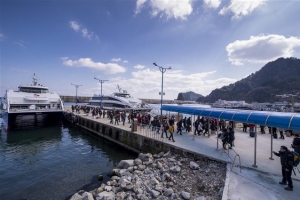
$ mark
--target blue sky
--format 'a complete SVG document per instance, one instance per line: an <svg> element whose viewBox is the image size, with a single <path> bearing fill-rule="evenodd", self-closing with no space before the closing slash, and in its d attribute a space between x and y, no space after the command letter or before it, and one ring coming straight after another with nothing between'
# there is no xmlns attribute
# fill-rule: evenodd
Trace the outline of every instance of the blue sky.
<svg viewBox="0 0 300 200"><path fill-rule="evenodd" d="M33 73L37 73L40 83L49 87L50 91L54 91L62 95L75 95L75 88L71 83L82 85L78 91L78 96L90 96L100 93L100 83L93 77L110 80L103 84L103 94L110 94L117 91L116 86L128 91L133 97L158 99L161 88L161 71L151 63L155 62L160 66L173 68L164 72L164 85L165 99L176 99L179 92L193 91L203 95L208 95L212 90L234 82L243 78L258 70L268 62L281 57L300 57L300 0L286 1L263 1L259 0L245 1L231 0L227 1L215 0L104 0L68 1L51 0L43 1L34 0L28 1L0 0L0 9L1 84L0 96L3 96L7 89L15 89L22 84L30 84L30 78Z"/></svg>

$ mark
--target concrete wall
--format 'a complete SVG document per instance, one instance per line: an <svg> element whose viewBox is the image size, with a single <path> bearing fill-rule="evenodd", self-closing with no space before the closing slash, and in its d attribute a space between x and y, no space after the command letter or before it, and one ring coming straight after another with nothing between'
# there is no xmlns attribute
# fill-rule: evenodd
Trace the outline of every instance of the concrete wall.
<svg viewBox="0 0 300 200"><path fill-rule="evenodd" d="M157 154L161 152L166 152L170 151L178 154L189 155L193 156L197 160L213 160L218 161L224 163L224 161L213 158L208 157L185 149L180 148L174 145L168 144L133 132L124 130L120 128L101 123L102 122L95 121L91 119L86 118L83 116L74 115L73 113L69 113L64 116L72 123L76 126L87 131L95 136L103 138L108 140L136 153L141 153L139 152Z"/></svg>

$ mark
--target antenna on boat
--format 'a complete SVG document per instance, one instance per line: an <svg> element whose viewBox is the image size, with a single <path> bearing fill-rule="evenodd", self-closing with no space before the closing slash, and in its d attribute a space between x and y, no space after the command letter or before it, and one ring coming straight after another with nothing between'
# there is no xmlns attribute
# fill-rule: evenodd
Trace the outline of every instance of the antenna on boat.
<svg viewBox="0 0 300 200"><path fill-rule="evenodd" d="M33 84L34 87L35 85L36 87L37 83L38 78L37 78L35 73L34 73L32 78Z"/></svg>
<svg viewBox="0 0 300 200"><path fill-rule="evenodd" d="M116 88L117 88L119 92L120 94L122 90L120 86L118 84Z"/></svg>

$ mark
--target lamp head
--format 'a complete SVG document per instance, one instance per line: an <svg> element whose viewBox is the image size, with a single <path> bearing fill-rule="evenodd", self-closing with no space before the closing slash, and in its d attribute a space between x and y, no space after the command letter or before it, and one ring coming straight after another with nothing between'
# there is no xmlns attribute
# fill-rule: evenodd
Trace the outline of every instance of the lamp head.
<svg viewBox="0 0 300 200"><path fill-rule="evenodd" d="M158 66L155 61L153 64L153 65Z"/></svg>
<svg viewBox="0 0 300 200"><path fill-rule="evenodd" d="M172 69L171 66L167 69Z"/></svg>

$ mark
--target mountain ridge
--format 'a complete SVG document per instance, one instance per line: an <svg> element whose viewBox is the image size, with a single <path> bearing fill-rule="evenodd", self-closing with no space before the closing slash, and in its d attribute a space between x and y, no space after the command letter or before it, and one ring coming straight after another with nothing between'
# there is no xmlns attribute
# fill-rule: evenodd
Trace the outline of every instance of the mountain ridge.
<svg viewBox="0 0 300 200"><path fill-rule="evenodd" d="M239 101L243 100L247 102L273 102L277 99L275 95L290 94L299 94L300 90L300 59L292 57L288 58L278 58L277 60L269 62L259 70L244 78L232 84L224 86L220 88L213 90L209 95L200 97L195 101L205 103L211 103L217 101L218 99L229 100L235 100Z"/></svg>

